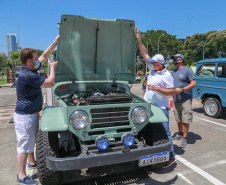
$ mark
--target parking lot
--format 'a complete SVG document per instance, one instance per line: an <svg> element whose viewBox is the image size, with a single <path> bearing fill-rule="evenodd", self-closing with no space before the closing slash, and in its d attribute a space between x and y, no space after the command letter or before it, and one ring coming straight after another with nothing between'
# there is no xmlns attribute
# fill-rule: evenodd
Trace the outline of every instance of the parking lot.
<svg viewBox="0 0 226 185"><path fill-rule="evenodd" d="M208 117L203 113L202 105L199 100L194 99L193 104L193 114L194 118L189 130L188 139L188 144L186 148L180 148L179 146L180 142L175 140L174 145L177 163L166 169L145 171L146 175L141 178L138 178L132 181L123 181L122 184L137 184L141 185L158 184L174 184L178 185L185 184L196 184L200 185L217 184L217 185L226 184L226 178L225 174L226 168L226 113L223 114L221 118L217 119ZM16 155L16 145L17 143L14 128L12 121L16 100L16 88L0 88L0 184L5 185L15 184L17 172ZM171 134L174 135L177 131L177 126L174 119L173 110L170 110L170 124ZM133 84L132 88L132 92L142 97L141 83L139 84ZM34 178L38 180L37 172L36 170L28 171ZM47 91L43 90L44 94Z"/></svg>

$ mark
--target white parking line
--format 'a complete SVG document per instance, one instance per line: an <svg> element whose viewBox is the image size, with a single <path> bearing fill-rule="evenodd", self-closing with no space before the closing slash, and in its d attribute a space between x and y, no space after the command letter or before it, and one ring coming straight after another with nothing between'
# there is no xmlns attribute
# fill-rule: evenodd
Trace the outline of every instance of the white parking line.
<svg viewBox="0 0 226 185"><path fill-rule="evenodd" d="M222 124L212 121L202 118L200 118L196 116L193 117L200 119L201 120L202 120L215 124L221 126L226 127L226 125Z"/></svg>
<svg viewBox="0 0 226 185"><path fill-rule="evenodd" d="M179 178L180 177L188 183L192 185L194 184L185 177L185 176L180 173L178 173Z"/></svg>
<svg viewBox="0 0 226 185"><path fill-rule="evenodd" d="M205 165L204 164L203 169L206 169L214 167L218 165L221 165L226 163L226 160L219 160L221 161L216 161Z"/></svg>
<svg viewBox="0 0 226 185"><path fill-rule="evenodd" d="M32 177L33 173L34 175L34 170L32 169L28 169L27 165L26 167L26 174L31 177Z"/></svg>
<svg viewBox="0 0 226 185"><path fill-rule="evenodd" d="M26 163L26 174L30 176L31 178L34 173L34 169L29 169L27 165ZM34 156L36 160L36 144L35 143L34 150L34 154L35 156ZM28 164L28 160L27 158L27 162Z"/></svg>
<svg viewBox="0 0 226 185"><path fill-rule="evenodd" d="M33 173L34 173L33 170L34 169L29 169L26 163L26 174L31 177L32 177ZM27 162L28 164L28 160L27 158Z"/></svg>
<svg viewBox="0 0 226 185"><path fill-rule="evenodd" d="M211 182L216 185L225 185L225 184L211 175L201 169L193 164L189 162L185 159L178 155L176 155L176 159L180 161L182 163L187 166L191 169L199 174L203 177L210 181Z"/></svg>

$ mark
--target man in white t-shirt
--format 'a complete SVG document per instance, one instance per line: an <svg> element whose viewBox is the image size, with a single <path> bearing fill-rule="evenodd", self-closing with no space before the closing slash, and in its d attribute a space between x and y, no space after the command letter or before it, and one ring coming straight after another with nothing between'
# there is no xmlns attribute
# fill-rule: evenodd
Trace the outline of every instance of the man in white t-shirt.
<svg viewBox="0 0 226 185"><path fill-rule="evenodd" d="M169 120L169 113L168 115L169 106L168 95L173 95L174 93L174 80L171 74L167 69L165 66L165 62L164 57L160 54L155 55L151 58L148 54L148 53L141 39L141 35L138 29L134 28L135 35L137 39L138 43L138 46L142 56L148 66L150 73L148 77L148 80L146 92L144 96L145 100L162 109L162 110L168 119ZM168 167L172 165L175 161L175 155L174 150L171 133L169 127L169 121L163 123L163 125L167 133L169 140L171 141L172 147L170 154L170 159L166 164L164 167Z"/></svg>

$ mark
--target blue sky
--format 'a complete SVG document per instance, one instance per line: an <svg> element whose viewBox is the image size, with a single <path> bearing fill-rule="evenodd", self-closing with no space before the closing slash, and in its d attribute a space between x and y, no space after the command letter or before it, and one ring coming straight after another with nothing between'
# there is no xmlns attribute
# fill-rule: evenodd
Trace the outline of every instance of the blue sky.
<svg viewBox="0 0 226 185"><path fill-rule="evenodd" d="M212 1L202 0L133 0L59 0L38 0L34 1L30 0L0 0L0 52L6 52L6 37L7 33L15 33L18 37L18 24L19 26L19 35L20 45L22 48L29 47L44 50L51 44L59 32L57 28L57 22L60 22L61 14L80 15L85 17L109 19L125 19L134 20L137 27L142 31L152 30L157 30L161 29L166 31L170 34L175 35L179 38L186 38L186 36L191 36L196 33L205 33L214 30L220 31L226 28L225 14L226 0L216 0Z"/></svg>

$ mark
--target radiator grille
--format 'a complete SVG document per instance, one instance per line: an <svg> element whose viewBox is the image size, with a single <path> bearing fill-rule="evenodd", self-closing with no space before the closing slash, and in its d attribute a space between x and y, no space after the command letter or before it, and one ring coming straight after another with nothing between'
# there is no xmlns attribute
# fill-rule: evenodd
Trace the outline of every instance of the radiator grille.
<svg viewBox="0 0 226 185"><path fill-rule="evenodd" d="M116 107L112 108L108 108L92 109L91 110L92 121L91 128L100 128L109 127L120 126L129 125L129 115L130 107Z"/></svg>

